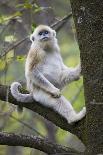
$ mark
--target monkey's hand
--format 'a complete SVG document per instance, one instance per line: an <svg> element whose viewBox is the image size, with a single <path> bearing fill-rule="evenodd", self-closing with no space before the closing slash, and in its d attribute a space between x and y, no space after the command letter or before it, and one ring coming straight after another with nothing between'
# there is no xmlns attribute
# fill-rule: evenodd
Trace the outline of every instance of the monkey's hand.
<svg viewBox="0 0 103 155"><path fill-rule="evenodd" d="M81 73L81 64L79 64L74 68L73 72L74 76L73 74L74 77L75 82L76 81L80 79Z"/></svg>
<svg viewBox="0 0 103 155"><path fill-rule="evenodd" d="M36 67L30 74L29 72L29 76L31 76L32 82L37 86L45 91L51 95L56 98L59 98L61 95L60 90L53 85L50 81L49 82L47 78L45 78L45 77Z"/></svg>
<svg viewBox="0 0 103 155"><path fill-rule="evenodd" d="M61 93L59 89L57 88L54 89L56 90L51 91L51 95L55 98L59 98L61 95Z"/></svg>

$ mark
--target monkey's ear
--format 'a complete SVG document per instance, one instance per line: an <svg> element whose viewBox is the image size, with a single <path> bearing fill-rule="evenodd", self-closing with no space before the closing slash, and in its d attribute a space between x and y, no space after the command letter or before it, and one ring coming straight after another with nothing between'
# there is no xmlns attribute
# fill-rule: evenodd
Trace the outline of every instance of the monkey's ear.
<svg viewBox="0 0 103 155"><path fill-rule="evenodd" d="M53 36L56 37L56 32L57 31L53 30Z"/></svg>
<svg viewBox="0 0 103 155"><path fill-rule="evenodd" d="M31 34L30 38L31 42L34 42L35 39L33 34L32 36Z"/></svg>

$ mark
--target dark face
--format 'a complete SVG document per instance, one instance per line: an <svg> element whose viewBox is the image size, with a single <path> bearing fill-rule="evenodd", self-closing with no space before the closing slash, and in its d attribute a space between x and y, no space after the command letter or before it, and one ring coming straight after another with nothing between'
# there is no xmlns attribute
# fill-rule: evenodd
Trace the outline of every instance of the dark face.
<svg viewBox="0 0 103 155"><path fill-rule="evenodd" d="M31 36L30 35L30 39L33 43L35 41L39 41L44 42L52 40L55 38L56 38L56 32L49 27L47 26L43 26L41 27L40 25L39 28L38 26L36 30L35 28L35 30Z"/></svg>
<svg viewBox="0 0 103 155"><path fill-rule="evenodd" d="M44 41L46 41L50 39L50 32L47 30L43 30L38 33L39 39L39 40Z"/></svg>

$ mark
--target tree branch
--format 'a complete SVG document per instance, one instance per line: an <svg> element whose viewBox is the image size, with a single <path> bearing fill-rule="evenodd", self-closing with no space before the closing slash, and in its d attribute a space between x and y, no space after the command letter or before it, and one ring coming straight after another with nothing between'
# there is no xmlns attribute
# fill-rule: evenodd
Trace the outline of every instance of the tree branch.
<svg viewBox="0 0 103 155"><path fill-rule="evenodd" d="M61 19L51 25L51 28L53 28L58 32L64 25L65 24L66 24L68 20L72 17L72 13L70 12L69 14L65 16Z"/></svg>
<svg viewBox="0 0 103 155"><path fill-rule="evenodd" d="M72 14L73 13L69 13L67 16L65 16L61 19L50 26L51 27L53 28L58 32L69 19L71 18ZM3 56L4 56L10 51L18 46L22 43L27 40L28 38L29 39L29 36L24 37L26 38L20 39L22 40L15 42L17 43L12 44L4 50L0 56L1 59ZM29 41L29 40L28 40L28 41Z"/></svg>
<svg viewBox="0 0 103 155"><path fill-rule="evenodd" d="M24 122L20 119L18 119L12 115L9 115L10 117L23 125L34 132L41 137L44 138L43 134L42 134L36 129L28 124Z"/></svg>
<svg viewBox="0 0 103 155"><path fill-rule="evenodd" d="M86 143L85 134L86 130L85 129L85 118L84 118L80 121L79 121L74 124L68 124L67 120L64 118L59 114L52 109L44 106L44 105L41 104L35 101L30 103L26 103L18 102L13 97L11 94L10 89L10 87L5 85L0 85L0 100L5 101L7 101L11 103L16 105L20 105L29 109L30 109L35 112L39 114L48 120L52 122L57 126L76 135L85 143ZM26 93L28 92L22 89L21 91L22 93Z"/></svg>
<svg viewBox="0 0 103 155"><path fill-rule="evenodd" d="M29 38L28 36L24 38L17 42L12 45L11 45L6 49L4 50L0 56L0 58L4 56L10 51L18 46Z"/></svg>
<svg viewBox="0 0 103 155"><path fill-rule="evenodd" d="M75 155L79 155L79 153L73 149L66 147L50 142L46 139L40 138L36 136L31 135L17 134L12 133L0 132L0 145L16 146L22 146L27 147L34 148L49 154L62 153L68 153L72 154L73 153Z"/></svg>

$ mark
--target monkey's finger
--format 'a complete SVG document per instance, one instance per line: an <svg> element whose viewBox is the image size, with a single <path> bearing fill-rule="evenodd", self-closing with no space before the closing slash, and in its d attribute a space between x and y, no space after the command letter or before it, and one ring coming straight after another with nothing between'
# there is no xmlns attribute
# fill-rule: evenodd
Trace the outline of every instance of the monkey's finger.
<svg viewBox="0 0 103 155"><path fill-rule="evenodd" d="M59 94L52 94L52 97L57 98L61 97L61 93Z"/></svg>

